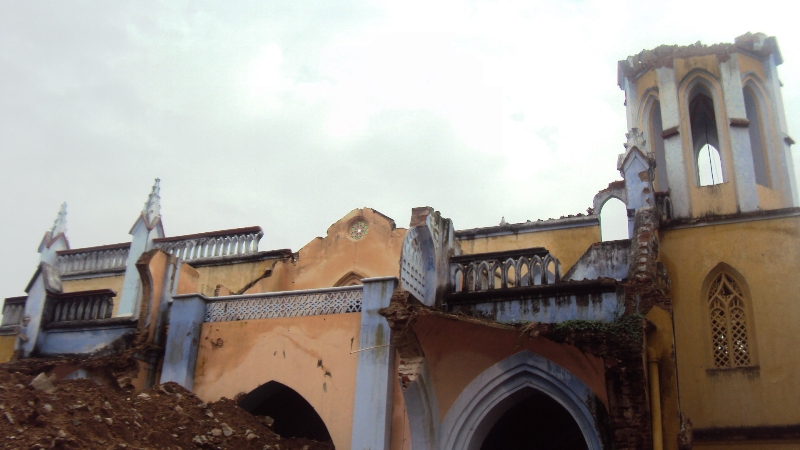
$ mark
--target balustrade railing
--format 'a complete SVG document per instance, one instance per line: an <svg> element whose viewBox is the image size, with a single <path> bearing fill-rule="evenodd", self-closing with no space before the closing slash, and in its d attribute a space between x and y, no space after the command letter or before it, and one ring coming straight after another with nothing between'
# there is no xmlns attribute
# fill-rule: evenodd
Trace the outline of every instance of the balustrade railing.
<svg viewBox="0 0 800 450"><path fill-rule="evenodd" d="M155 239L154 241L155 247L184 260L189 260L216 257L253 254L257 252L259 242L263 235L261 227L248 227L214 232Z"/></svg>
<svg viewBox="0 0 800 450"><path fill-rule="evenodd" d="M21 297L16 297L6 298L4 302L2 311L3 315L2 322L0 326L4 327L11 326L20 325L23 319L25 304L27 299L26 295Z"/></svg>
<svg viewBox="0 0 800 450"><path fill-rule="evenodd" d="M85 291L70 293L63 293L48 297L49 322L53 323L105 319L111 318L113 313L113 299L116 295L115 291L108 289Z"/></svg>
<svg viewBox="0 0 800 450"><path fill-rule="evenodd" d="M561 270L559 261L543 248L532 248L520 250L455 256L450 259L450 270L452 293L471 292L558 283L561 278Z"/></svg>
<svg viewBox="0 0 800 450"><path fill-rule="evenodd" d="M58 253L56 265L62 275L67 275L97 271L102 271L121 270L125 268L130 250L130 243L124 243L104 246L70 250L59 251Z"/></svg>
<svg viewBox="0 0 800 450"><path fill-rule="evenodd" d="M361 312L363 286L349 286L323 289L269 293L220 297L216 297L207 304L205 322L219 322L287 317L294 317Z"/></svg>

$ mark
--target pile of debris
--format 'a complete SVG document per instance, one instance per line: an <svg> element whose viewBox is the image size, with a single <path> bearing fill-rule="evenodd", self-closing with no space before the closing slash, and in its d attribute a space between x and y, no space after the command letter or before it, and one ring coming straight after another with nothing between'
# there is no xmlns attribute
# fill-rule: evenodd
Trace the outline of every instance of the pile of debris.
<svg viewBox="0 0 800 450"><path fill-rule="evenodd" d="M283 438L271 430L272 418L253 416L237 406L234 401L225 399L212 403L205 403L189 391L174 383L163 384L136 394L132 390L103 385L90 379L58 380L52 375L48 378L41 366L27 364L23 362L0 364L0 448L29 449L69 448L74 449L190 449L197 448L220 449L330 450L334 448L332 442L320 442L299 438Z"/></svg>

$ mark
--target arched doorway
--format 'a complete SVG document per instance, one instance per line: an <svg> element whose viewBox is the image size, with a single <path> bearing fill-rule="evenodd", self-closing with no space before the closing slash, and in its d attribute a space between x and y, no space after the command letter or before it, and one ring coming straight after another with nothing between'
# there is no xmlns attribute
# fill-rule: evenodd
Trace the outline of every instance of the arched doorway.
<svg viewBox="0 0 800 450"><path fill-rule="evenodd" d="M569 412L549 395L535 389L527 389L526 397L504 413L497 421L488 433L481 446L480 450L546 449L575 450L584 450L588 448L580 428Z"/></svg>
<svg viewBox="0 0 800 450"><path fill-rule="evenodd" d="M306 438L324 442L332 440L325 423L317 413L311 404L298 393L284 384L274 381L270 381L253 390L239 401L239 406L254 415L268 416L274 419L273 430L284 437Z"/></svg>
<svg viewBox="0 0 800 450"><path fill-rule="evenodd" d="M468 450L478 450L494 448L510 448L541 449L555 448L598 450L603 449L601 428L604 416L602 404L587 385L564 368L541 356L529 351L522 351L495 364L476 377L460 394L441 423L439 443L439 448L456 448ZM547 430L549 434L538 447L527 442L522 446L507 445L498 434L504 431L514 431L519 433L511 439L526 439L525 426L531 427L530 422L525 416L533 413L560 418L560 429ZM557 435L559 430L569 438L562 442ZM548 447L547 443L553 443L556 447Z"/></svg>

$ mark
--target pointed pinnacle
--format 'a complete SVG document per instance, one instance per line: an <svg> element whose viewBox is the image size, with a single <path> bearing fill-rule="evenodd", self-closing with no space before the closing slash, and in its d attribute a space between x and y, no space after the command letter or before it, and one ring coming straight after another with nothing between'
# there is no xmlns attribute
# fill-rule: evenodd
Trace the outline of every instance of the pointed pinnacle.
<svg viewBox="0 0 800 450"><path fill-rule="evenodd" d="M153 224L156 218L160 216L160 179L156 178L152 189L144 206L143 213L148 223L149 224Z"/></svg>
<svg viewBox="0 0 800 450"><path fill-rule="evenodd" d="M54 237L62 233L66 233L66 213L67 203L63 202L60 208L56 219L51 230L51 236Z"/></svg>

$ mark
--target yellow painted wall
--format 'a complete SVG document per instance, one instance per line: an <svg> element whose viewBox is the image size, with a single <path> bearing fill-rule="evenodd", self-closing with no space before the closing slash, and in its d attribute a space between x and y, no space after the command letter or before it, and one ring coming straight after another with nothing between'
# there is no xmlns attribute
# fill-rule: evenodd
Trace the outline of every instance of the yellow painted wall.
<svg viewBox="0 0 800 450"><path fill-rule="evenodd" d="M562 274L567 272L592 244L601 241L599 224L585 227L541 231L475 239L464 239L459 241L463 254L471 254L520 249L535 247L544 247L560 261Z"/></svg>
<svg viewBox="0 0 800 450"><path fill-rule="evenodd" d="M695 70L698 70L707 72L717 79L721 78L719 63L716 55L707 55L705 56L699 56L682 59L678 58L674 59L674 66L676 75L676 79L682 83L685 77Z"/></svg>
<svg viewBox="0 0 800 450"><path fill-rule="evenodd" d="M680 428L677 393L677 380L674 363L674 346L672 320L670 313L658 307L654 307L646 316L647 320L655 326L654 330L647 333L646 344L651 351L647 358L654 357L658 359L659 371L659 382L661 407L663 447L668 450L677 450L677 437Z"/></svg>
<svg viewBox="0 0 800 450"><path fill-rule="evenodd" d="M119 305L119 298L122 293L124 274L114 276L91 278L72 280L66 280L62 281L63 292L73 292L89 290L104 289L110 289L118 293L113 299L114 303L113 316L116 316Z"/></svg>
<svg viewBox="0 0 800 450"><path fill-rule="evenodd" d="M12 335L4 335L0 336L0 363L4 363L10 361L14 353L17 335L16 334Z"/></svg>
<svg viewBox="0 0 800 450"><path fill-rule="evenodd" d="M276 264L271 276L260 281L246 293L269 292L332 287L344 276L351 272L355 272L367 278L371 277L392 276L399 277L399 263L403 240L407 230L400 228L392 228L390 220L369 208L354 210L330 226L325 237L317 237L297 252L297 260L282 260ZM350 227L353 221L361 219L367 222L369 229L365 237L357 241L350 238Z"/></svg>
<svg viewBox="0 0 800 450"><path fill-rule="evenodd" d="M738 53L737 57L741 75L751 72L761 80L766 80L766 74L763 63L759 60L748 55L742 53Z"/></svg>
<svg viewBox="0 0 800 450"><path fill-rule="evenodd" d="M636 81L637 93L638 98L643 100L643 96L647 90L654 87L657 88L658 84L657 79L657 75L655 71L651 69L640 75Z"/></svg>
<svg viewBox="0 0 800 450"><path fill-rule="evenodd" d="M263 384L274 380L294 389L312 405L325 423L336 447L342 449L350 449L358 354L349 354L358 347L361 313L352 313L303 317L215 323L203 323L195 375L194 392L205 401L215 401L222 397L233 398L240 393L248 393Z"/></svg>
<svg viewBox="0 0 800 450"><path fill-rule="evenodd" d="M800 398L800 356L795 345L797 338L797 319L800 315L800 280L796 273L800 263L800 219L793 217L665 231L660 232L660 257L671 279L676 331L676 346L683 413L690 418L696 428L792 424L800 422L800 409L795 402L786 400ZM706 371L713 368L711 334L703 283L709 273L720 263L727 263L743 276L750 294L751 314L747 316L748 335L757 371L749 373L736 369Z"/></svg>

